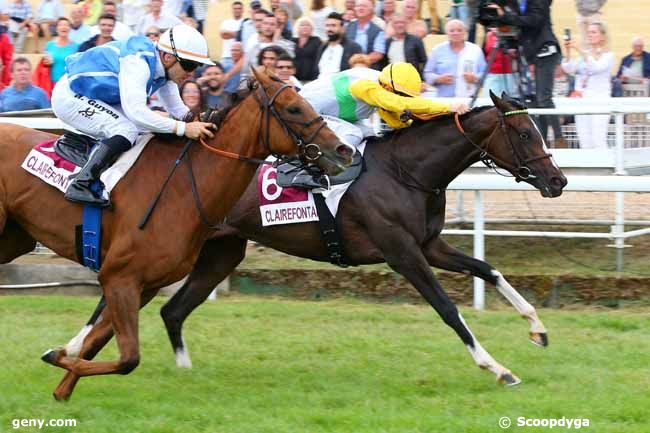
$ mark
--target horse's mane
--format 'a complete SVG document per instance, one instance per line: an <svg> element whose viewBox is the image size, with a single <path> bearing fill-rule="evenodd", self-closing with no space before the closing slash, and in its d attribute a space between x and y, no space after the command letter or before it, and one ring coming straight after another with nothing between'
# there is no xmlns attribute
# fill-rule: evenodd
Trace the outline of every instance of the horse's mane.
<svg viewBox="0 0 650 433"><path fill-rule="evenodd" d="M454 117L454 113L444 113L427 120L422 120L414 119L410 127L406 128L394 129L385 132L380 136L374 137L370 137L367 139L376 141L394 138L405 132L417 127L425 125L438 124L451 121ZM481 106L479 107L475 107L466 113L461 115L460 118L462 120L492 108L495 106Z"/></svg>
<svg viewBox="0 0 650 433"><path fill-rule="evenodd" d="M207 112L204 121L208 122L212 122L215 126L219 127L231 111L236 107L254 91L260 84L255 80L251 78L246 78L240 82L239 86L235 93L230 94L222 100L219 103L216 107L210 107ZM269 76L272 81L284 84L284 82L274 74L270 73Z"/></svg>
<svg viewBox="0 0 650 433"><path fill-rule="evenodd" d="M216 107L210 107L206 113L203 121L212 123L218 128L230 112L236 107L257 88L258 83L251 78L242 80L237 90L220 101Z"/></svg>
<svg viewBox="0 0 650 433"><path fill-rule="evenodd" d="M373 141L381 140L385 140L396 137L400 134L414 127L439 123L446 122L453 120L455 113L446 113L434 117L428 120L413 119L413 122L409 128L396 129L387 131L378 137L372 137ZM483 106L475 107L466 113L460 116L461 121L490 109L496 108L492 105L487 105ZM512 106L514 110L525 109L526 105L508 95L502 95L502 100Z"/></svg>

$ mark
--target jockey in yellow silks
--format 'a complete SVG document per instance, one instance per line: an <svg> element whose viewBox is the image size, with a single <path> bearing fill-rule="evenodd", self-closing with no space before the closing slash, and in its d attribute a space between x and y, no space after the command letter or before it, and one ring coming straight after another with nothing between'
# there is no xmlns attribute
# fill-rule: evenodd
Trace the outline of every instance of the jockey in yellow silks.
<svg viewBox="0 0 650 433"><path fill-rule="evenodd" d="M403 122L399 117L407 110L415 114L429 114L449 112L457 112L461 114L468 110L467 104L459 103L450 104L420 97L422 83L420 75L413 65L401 62L388 65L381 72L367 68L353 68L320 78L305 85L299 94L308 101L319 114L323 115L328 125L342 141L357 147L365 137L373 133L366 121L376 112L391 128L403 128L409 126L410 121ZM308 170L301 170L294 178L293 185L310 188L328 187L328 179L321 175L314 175Z"/></svg>

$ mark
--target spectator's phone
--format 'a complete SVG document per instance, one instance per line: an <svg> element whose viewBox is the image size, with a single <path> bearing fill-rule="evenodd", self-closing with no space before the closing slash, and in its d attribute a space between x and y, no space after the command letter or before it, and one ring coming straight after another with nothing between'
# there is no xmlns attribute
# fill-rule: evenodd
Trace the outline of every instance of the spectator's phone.
<svg viewBox="0 0 650 433"><path fill-rule="evenodd" d="M564 40L566 41L570 41L571 39L571 29L569 28L565 28L564 31Z"/></svg>

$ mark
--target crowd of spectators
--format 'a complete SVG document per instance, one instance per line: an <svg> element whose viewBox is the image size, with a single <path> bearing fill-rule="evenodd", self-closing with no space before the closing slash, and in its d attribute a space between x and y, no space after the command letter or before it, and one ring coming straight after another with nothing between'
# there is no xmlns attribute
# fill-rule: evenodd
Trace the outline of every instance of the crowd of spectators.
<svg viewBox="0 0 650 433"><path fill-rule="evenodd" d="M533 15L550 6L550 0L520 0L519 16L513 19L523 30L521 38L523 49L497 50L498 40L495 28L486 28L484 40L476 44L475 16L479 0L452 0L450 11L440 11L436 0L344 0L342 9L324 0L253 0L247 4L237 0L231 4L230 16L223 20L219 29L221 57L215 66L199 69L194 79L182 85L181 96L196 115L207 106L215 106L236 90L241 79L250 75L250 67L264 65L284 81L298 89L305 83L356 66L380 69L388 63L409 62L421 73L427 94L443 97L469 97L474 95L484 74L483 96L490 90L518 96L520 76L515 59L521 53L528 61L533 93L537 94L537 106L552 106L551 96L621 96L625 84L647 83L650 78L650 53L645 52L642 38L634 38L631 53L623 58L616 76L610 77L615 59L608 47L607 29L602 20L602 8L607 0L576 0L576 24L579 31L575 38L561 43L545 27L532 28ZM134 35L143 35L155 42L167 28L183 22L203 31L210 0L78 0L65 18L62 0L42 0L35 12L27 0L0 0L0 90L0 111L47 108L50 89L65 72L65 57L113 41L123 41ZM576 125L585 147L605 147L608 116L576 116ZM35 65L24 57L12 57L23 53L27 36L33 37L33 51L44 55ZM443 31L447 39L426 52L423 37ZM560 126L550 122L557 145L562 147ZM421 8L428 8L430 19L422 20ZM546 135L547 123L540 118L540 129ZM486 62L495 49L494 63ZM156 104L155 95L150 102L153 108Z"/></svg>

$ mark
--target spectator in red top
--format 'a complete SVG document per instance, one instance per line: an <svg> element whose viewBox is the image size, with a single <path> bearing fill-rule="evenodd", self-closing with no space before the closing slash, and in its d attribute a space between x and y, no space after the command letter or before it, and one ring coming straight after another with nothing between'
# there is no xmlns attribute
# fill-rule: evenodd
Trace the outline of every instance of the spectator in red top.
<svg viewBox="0 0 650 433"><path fill-rule="evenodd" d="M13 46L7 32L7 28L0 28L0 60L1 64L0 81L0 90L1 90L10 85L12 79L11 74L11 66L13 58Z"/></svg>
<svg viewBox="0 0 650 433"><path fill-rule="evenodd" d="M489 70L484 83L484 89L485 95L488 95L490 90L500 97L503 91L511 96L518 97L517 78L513 71L512 64L517 54L516 50L512 49L501 49L496 45L498 44L497 31L495 28L490 28L485 39L484 51L486 59L489 59L493 50L497 50L493 63Z"/></svg>

